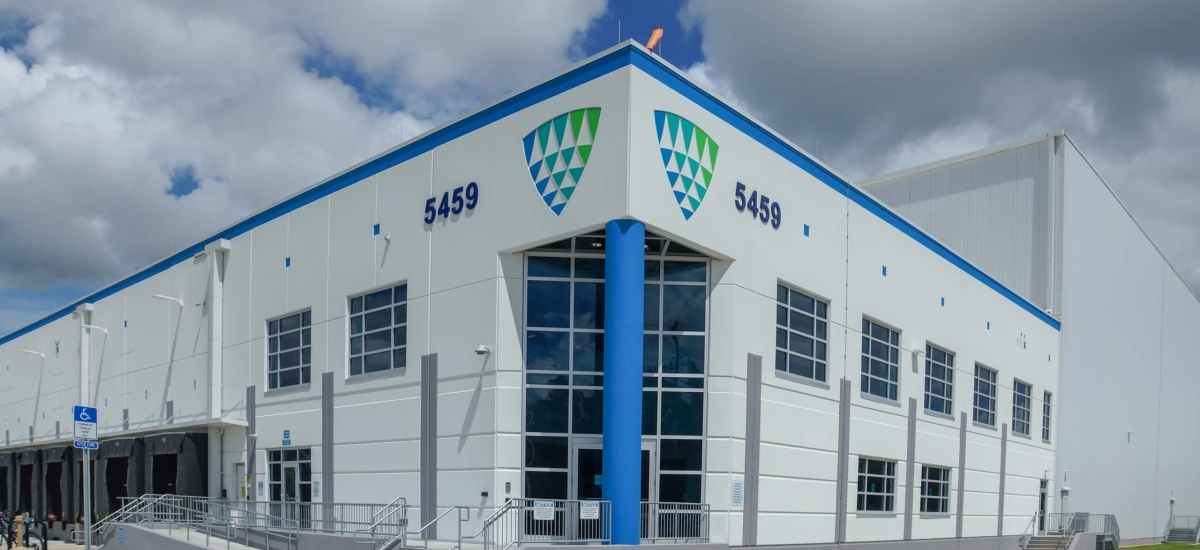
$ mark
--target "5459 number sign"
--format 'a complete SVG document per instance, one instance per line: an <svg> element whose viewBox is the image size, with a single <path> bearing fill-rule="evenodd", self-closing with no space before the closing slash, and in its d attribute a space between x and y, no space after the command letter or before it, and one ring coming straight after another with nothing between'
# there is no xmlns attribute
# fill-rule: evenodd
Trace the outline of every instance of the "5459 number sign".
<svg viewBox="0 0 1200 550"><path fill-rule="evenodd" d="M452 214L459 214L465 210L471 210L475 208L479 199L479 185L475 182L471 182L465 186L461 186L446 192L441 196L439 205L438 197L432 197L426 200L424 222L431 225L438 216L446 219Z"/></svg>
<svg viewBox="0 0 1200 550"><path fill-rule="evenodd" d="M781 226L782 208L780 203L772 201L764 194L760 194L755 190L751 192L748 198L745 193L747 189L745 184L738 182L735 189L735 207L740 211L749 210L754 218L765 224L769 222L773 228L777 229Z"/></svg>

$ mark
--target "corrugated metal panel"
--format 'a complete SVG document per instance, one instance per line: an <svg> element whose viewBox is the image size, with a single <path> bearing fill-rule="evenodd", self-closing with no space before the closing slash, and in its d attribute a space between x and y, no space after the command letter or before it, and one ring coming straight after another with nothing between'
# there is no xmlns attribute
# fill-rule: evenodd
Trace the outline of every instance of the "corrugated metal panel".
<svg viewBox="0 0 1200 550"><path fill-rule="evenodd" d="M1060 193L1055 185L1052 143L1049 138L918 170L910 170L894 176L885 176L863 184L866 190L1018 294L1041 308L1058 310L1053 290L1056 283L1054 260L1056 217L1054 200Z"/></svg>

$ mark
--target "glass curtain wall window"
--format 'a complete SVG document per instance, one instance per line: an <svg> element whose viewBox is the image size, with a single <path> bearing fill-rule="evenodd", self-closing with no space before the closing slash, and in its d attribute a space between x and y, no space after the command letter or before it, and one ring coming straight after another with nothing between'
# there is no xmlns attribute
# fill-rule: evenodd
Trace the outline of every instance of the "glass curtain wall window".
<svg viewBox="0 0 1200 550"><path fill-rule="evenodd" d="M872 512L894 512L895 480L895 472L896 462L877 459L859 458L858 467L857 510Z"/></svg>
<svg viewBox="0 0 1200 550"><path fill-rule="evenodd" d="M311 349L311 311L306 311L268 321L268 389L274 389L310 383Z"/></svg>
<svg viewBox="0 0 1200 550"><path fill-rule="evenodd" d="M949 513L949 499L950 469L941 467L923 466L921 473L921 496L920 509L921 513L944 514Z"/></svg>
<svg viewBox="0 0 1200 550"><path fill-rule="evenodd" d="M1014 433L1030 436L1031 422L1032 387L1028 384L1014 378L1013 397L1013 429Z"/></svg>
<svg viewBox="0 0 1200 550"><path fill-rule="evenodd" d="M865 318L862 321L862 341L861 392L894 401L898 399L899 355L899 332Z"/></svg>
<svg viewBox="0 0 1200 550"><path fill-rule="evenodd" d="M996 397L997 393L997 372L977 364L975 368L974 403L973 410L973 422L989 426L995 426Z"/></svg>
<svg viewBox="0 0 1200 550"><path fill-rule="evenodd" d="M954 354L927 343L926 348L924 403L924 408L929 411L947 415L952 415L954 364Z"/></svg>
<svg viewBox="0 0 1200 550"><path fill-rule="evenodd" d="M777 285L775 369L779 371L826 383L827 337L827 303L804 293L789 288L782 285Z"/></svg>
<svg viewBox="0 0 1200 550"><path fill-rule="evenodd" d="M602 234L582 236L545 246L526 257L525 455L526 498L565 498L569 496L568 477L572 439L593 439L602 437L603 417L604 239ZM664 241L648 238L645 269L645 308L642 417L643 437L657 440L659 494L648 497L662 502L701 502L707 308L707 260L664 257L664 253L675 253Z"/></svg>
<svg viewBox="0 0 1200 550"><path fill-rule="evenodd" d="M351 376L405 368L407 348L407 284L402 284L350 298L349 370Z"/></svg>
<svg viewBox="0 0 1200 550"><path fill-rule="evenodd" d="M1052 394L1049 392L1044 392L1043 407L1042 440L1046 442L1050 442L1051 430L1051 422Z"/></svg>

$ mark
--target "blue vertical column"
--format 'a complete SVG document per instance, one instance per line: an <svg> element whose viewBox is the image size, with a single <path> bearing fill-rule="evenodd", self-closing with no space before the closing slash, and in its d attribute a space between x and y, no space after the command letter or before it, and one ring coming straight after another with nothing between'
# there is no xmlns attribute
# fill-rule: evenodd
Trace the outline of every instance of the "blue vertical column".
<svg viewBox="0 0 1200 550"><path fill-rule="evenodd" d="M612 544L638 545L640 540L642 370L644 295L645 227L641 222L630 220L613 220L606 227L604 370L603 467L602 497L612 503Z"/></svg>

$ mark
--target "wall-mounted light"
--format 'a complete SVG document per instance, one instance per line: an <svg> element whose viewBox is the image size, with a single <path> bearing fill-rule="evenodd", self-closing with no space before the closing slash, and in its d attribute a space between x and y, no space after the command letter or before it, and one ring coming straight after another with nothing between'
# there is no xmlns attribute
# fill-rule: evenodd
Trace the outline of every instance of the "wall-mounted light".
<svg viewBox="0 0 1200 550"><path fill-rule="evenodd" d="M491 349L484 345L480 345L475 349L475 353L482 356L490 354Z"/></svg>
<svg viewBox="0 0 1200 550"><path fill-rule="evenodd" d="M108 334L107 329L97 326L84 324L82 327L83 328L91 330L97 330L103 333L107 336Z"/></svg>
<svg viewBox="0 0 1200 550"><path fill-rule="evenodd" d="M169 301L176 303L180 308L184 307L184 303L181 299L169 296L163 295L156 295L151 295L152 298Z"/></svg>
<svg viewBox="0 0 1200 550"><path fill-rule="evenodd" d="M45 359L45 355L43 353L35 351L29 350L20 350L21 353L31 354L32 355L36 355L40 357L44 360Z"/></svg>

